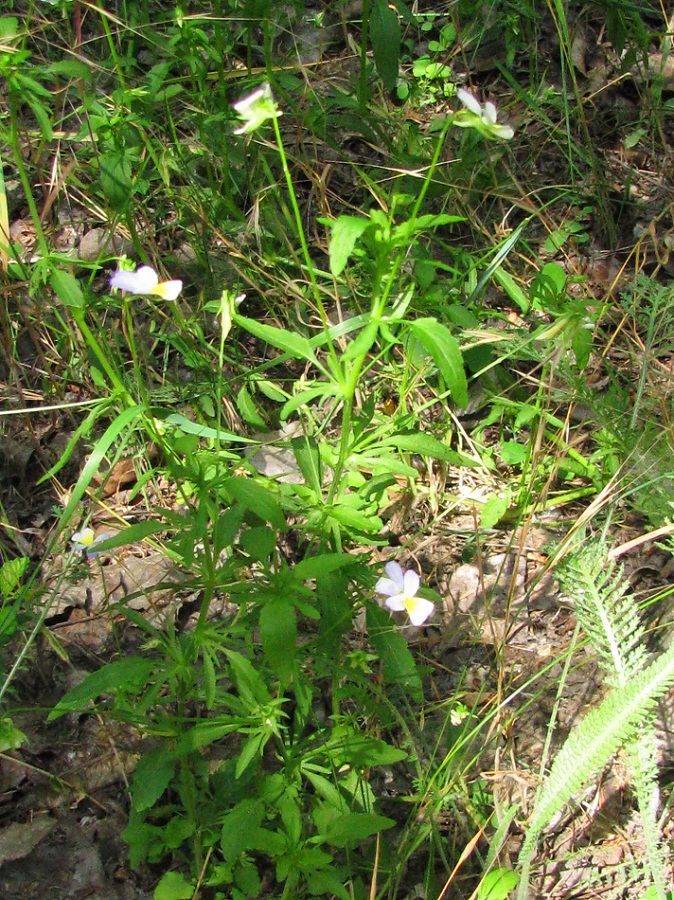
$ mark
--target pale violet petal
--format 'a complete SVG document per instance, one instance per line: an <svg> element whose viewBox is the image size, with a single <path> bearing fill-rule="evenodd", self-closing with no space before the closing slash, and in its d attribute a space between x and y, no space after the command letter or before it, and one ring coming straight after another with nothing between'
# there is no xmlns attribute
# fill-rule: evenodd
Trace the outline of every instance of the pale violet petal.
<svg viewBox="0 0 674 900"><path fill-rule="evenodd" d="M382 577L376 582L375 589L376 592L389 597L400 594L400 586L388 578Z"/></svg>
<svg viewBox="0 0 674 900"><path fill-rule="evenodd" d="M270 85L266 84L232 104L234 109L242 116L247 117L257 103L267 96L265 89L268 89L268 96L271 97Z"/></svg>
<svg viewBox="0 0 674 900"><path fill-rule="evenodd" d="M430 601L423 598L415 597L407 600L405 607L408 613L411 623L416 626L422 625L431 615L434 609L434 604Z"/></svg>
<svg viewBox="0 0 674 900"><path fill-rule="evenodd" d="M386 599L385 604L390 610L395 611L402 611L406 609L406 604L404 596L401 594L397 594Z"/></svg>
<svg viewBox="0 0 674 900"><path fill-rule="evenodd" d="M104 551L97 551L93 548L114 536L110 533L105 532L98 535L86 549L86 555L88 559L92 559L106 552Z"/></svg>
<svg viewBox="0 0 674 900"><path fill-rule="evenodd" d="M416 571L410 569L410 570L405 571L403 581L403 592L407 598L411 598L415 596L419 589L420 583L420 578Z"/></svg>
<svg viewBox="0 0 674 900"><path fill-rule="evenodd" d="M487 101L484 106L483 115L483 119L487 124L491 125L495 125L497 120L497 111L495 106L493 102Z"/></svg>
<svg viewBox="0 0 674 900"><path fill-rule="evenodd" d="M463 88L457 89L457 97L464 106L470 111L477 115L482 115L482 108L479 102L470 92Z"/></svg>
<svg viewBox="0 0 674 900"><path fill-rule="evenodd" d="M144 265L132 272L124 270L119 270L112 275L109 282L111 288L117 288L133 294L140 295L151 293L158 284L158 276L154 269L150 266Z"/></svg>
<svg viewBox="0 0 674 900"><path fill-rule="evenodd" d="M404 573L398 562L394 561L390 561L385 566L385 571L390 580L397 585L398 591L402 592L404 589Z"/></svg>

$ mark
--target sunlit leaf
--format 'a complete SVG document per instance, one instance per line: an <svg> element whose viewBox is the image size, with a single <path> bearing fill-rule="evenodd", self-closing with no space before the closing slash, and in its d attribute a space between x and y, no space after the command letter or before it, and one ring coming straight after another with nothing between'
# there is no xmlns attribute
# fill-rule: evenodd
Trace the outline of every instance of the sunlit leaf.
<svg viewBox="0 0 674 900"><path fill-rule="evenodd" d="M332 225L329 250L330 264L330 271L336 277L342 273L359 237L364 233L371 224L370 220L347 215L342 215Z"/></svg>
<svg viewBox="0 0 674 900"><path fill-rule="evenodd" d="M411 331L431 356L441 374L455 401L460 407L465 408L468 404L468 396L467 383L461 351L457 340L444 325L433 318L424 318L409 322L409 327Z"/></svg>

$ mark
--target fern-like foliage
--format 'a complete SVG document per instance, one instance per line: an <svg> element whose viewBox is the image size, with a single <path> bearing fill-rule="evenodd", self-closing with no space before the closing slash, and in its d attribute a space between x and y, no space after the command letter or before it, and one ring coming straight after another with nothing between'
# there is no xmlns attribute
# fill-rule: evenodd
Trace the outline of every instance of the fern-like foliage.
<svg viewBox="0 0 674 900"><path fill-rule="evenodd" d="M637 605L632 595L627 593L628 583L623 574L623 569L607 558L606 550L602 544L591 542L569 559L559 575L562 588L573 597L577 619L598 654L609 684L620 687L626 684L631 677L644 669L649 660L644 642L644 629L641 622Z"/></svg>
<svg viewBox="0 0 674 900"><path fill-rule="evenodd" d="M572 557L560 577L562 585L573 592L578 620L598 653L609 684L619 689L623 688L633 676L644 670L648 663L648 656L644 640L644 630L634 597L627 592L628 583L624 576L623 569L607 558L605 547L592 543ZM659 800L658 775L656 760L657 743L654 727L654 715L650 714L642 721L639 734L625 743L625 752L635 788L646 842L648 866L660 900L666 899L664 854L660 840L657 817Z"/></svg>
<svg viewBox="0 0 674 900"><path fill-rule="evenodd" d="M626 750L628 768L632 775L640 812L646 847L648 865L659 900L666 900L667 896L665 852L662 845L658 819L660 796L658 781L657 758L657 740L653 727L644 730L638 738L627 745Z"/></svg>
<svg viewBox="0 0 674 900"><path fill-rule="evenodd" d="M653 728L656 702L674 683L674 645L649 665L636 601L627 592L621 569L608 561L606 548L601 544L589 544L571 559L561 577L566 591L574 598L578 617L597 651L614 689L597 708L590 712L571 734L555 759L549 775L538 796L519 859L520 877L518 900L527 900L529 892L529 866L540 835L556 813L580 791L588 781L600 771L619 748L626 745L633 768L646 836L649 864L659 897L665 898L664 862L657 832L657 770L653 751L655 738Z"/></svg>

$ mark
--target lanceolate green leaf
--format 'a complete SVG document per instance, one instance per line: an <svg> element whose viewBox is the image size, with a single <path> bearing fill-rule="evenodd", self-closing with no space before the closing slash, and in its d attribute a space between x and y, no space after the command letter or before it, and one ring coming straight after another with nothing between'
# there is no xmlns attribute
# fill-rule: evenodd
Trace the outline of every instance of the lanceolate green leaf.
<svg viewBox="0 0 674 900"><path fill-rule="evenodd" d="M271 701L271 696L262 678L250 661L240 654L232 651L226 651L230 664L233 678L236 683L239 694L246 704L252 707L259 705L268 705Z"/></svg>
<svg viewBox="0 0 674 900"><path fill-rule="evenodd" d="M323 477L323 467L318 444L315 438L307 435L292 439L291 444L294 455L307 484L319 495L322 489Z"/></svg>
<svg viewBox="0 0 674 900"><path fill-rule="evenodd" d="M67 307L81 309L85 306L85 299L80 285L77 279L72 273L59 269L55 269L51 275L50 282L53 289L60 301Z"/></svg>
<svg viewBox="0 0 674 900"><path fill-rule="evenodd" d="M401 434L388 437L379 442L380 447L394 447L424 456L427 456L458 465L464 465L466 461L465 457L452 450L433 436L419 432L415 434Z"/></svg>
<svg viewBox="0 0 674 900"><path fill-rule="evenodd" d="M284 599L279 599L268 602L263 606L260 616L260 630L264 653L272 669L284 685L288 685L293 672L297 635L297 631L294 606L290 602Z"/></svg>
<svg viewBox="0 0 674 900"><path fill-rule="evenodd" d="M153 806L162 795L168 786L175 772L176 760L167 748L163 745L149 751L142 756L135 770L131 792L133 807L140 812Z"/></svg>
<svg viewBox="0 0 674 900"><path fill-rule="evenodd" d="M123 529L113 536L105 540L96 543L96 552L110 550L120 547L139 542L147 537L167 529L167 524L160 522L146 521L135 524Z"/></svg>
<svg viewBox="0 0 674 900"><path fill-rule="evenodd" d="M142 412L141 406L133 406L123 411L111 424L102 436L96 443L71 493L69 502L61 516L61 522L64 524L68 522L97 471L98 472L107 453L114 441L121 437L122 443L127 443L130 439L132 432L131 427Z"/></svg>
<svg viewBox="0 0 674 900"><path fill-rule="evenodd" d="M86 710L90 702L102 694L120 690L137 691L144 687L156 664L153 660L137 656L131 656L108 664L85 678L85 680L63 696L48 716L48 721L70 712Z"/></svg>
<svg viewBox="0 0 674 900"><path fill-rule="evenodd" d="M238 476L234 476L224 481L224 487L228 494L246 508L279 530L285 530L286 523L282 509L271 492L262 485L251 479Z"/></svg>
<svg viewBox="0 0 674 900"><path fill-rule="evenodd" d="M339 217L332 225L329 250L330 262L330 271L336 277L340 275L344 269L358 239L367 229L371 224L371 220L345 215Z"/></svg>
<svg viewBox="0 0 674 900"><path fill-rule="evenodd" d="M370 17L370 37L376 68L385 88L389 91L393 91L397 85L402 32L397 11L390 6L387 0L374 0Z"/></svg>
<svg viewBox="0 0 674 900"><path fill-rule="evenodd" d="M332 820L328 826L326 837L327 842L333 846L342 847L364 840L372 835L392 827L396 824L394 820L374 813L347 813Z"/></svg>
<svg viewBox="0 0 674 900"><path fill-rule="evenodd" d="M465 408L468 404L467 383L461 351L457 340L445 326L433 318L423 318L409 323L409 328L415 336L432 357L455 401L460 407Z"/></svg>
<svg viewBox="0 0 674 900"><path fill-rule="evenodd" d="M390 614L371 602L367 607L367 622L369 635L382 663L385 681L405 690L414 702L421 702L423 698L422 682L413 656L403 635L394 629Z"/></svg>
<svg viewBox="0 0 674 900"><path fill-rule="evenodd" d="M235 323L263 341L289 354L295 358L304 359L321 368L315 356L311 345L308 339L296 333L260 322L256 320L237 315L234 318Z"/></svg>
<svg viewBox="0 0 674 900"><path fill-rule="evenodd" d="M219 430L201 424L190 420L180 413L173 413L165 419L166 424L174 425L187 434L193 434L203 438L231 442L254 444L259 442L221 429Z"/></svg>

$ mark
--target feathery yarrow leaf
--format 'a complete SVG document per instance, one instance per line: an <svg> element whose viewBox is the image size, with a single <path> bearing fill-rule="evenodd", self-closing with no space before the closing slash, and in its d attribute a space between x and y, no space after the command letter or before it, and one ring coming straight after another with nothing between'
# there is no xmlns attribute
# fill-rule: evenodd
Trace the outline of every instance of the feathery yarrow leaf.
<svg viewBox="0 0 674 900"><path fill-rule="evenodd" d="M528 880L529 864L541 832L559 810L576 795L591 777L598 773L619 748L637 735L644 720L650 718L657 701L674 682L674 644L647 668L635 675L626 685L608 695L598 708L590 712L569 737L557 756L536 803L519 859L522 874L517 900L528 898Z"/></svg>
<svg viewBox="0 0 674 900"><path fill-rule="evenodd" d="M602 544L593 542L571 557L560 574L560 580L565 591L573 597L578 621L598 653L609 683L618 686L624 685L648 664L648 655L643 641L644 629L640 619L637 602L632 595L627 593L629 583L624 577L623 569L608 558L607 548Z"/></svg>

